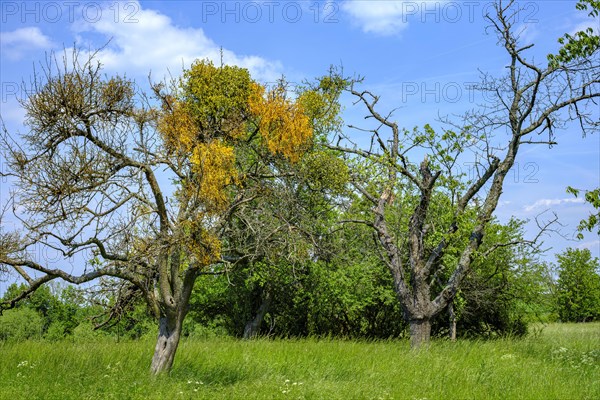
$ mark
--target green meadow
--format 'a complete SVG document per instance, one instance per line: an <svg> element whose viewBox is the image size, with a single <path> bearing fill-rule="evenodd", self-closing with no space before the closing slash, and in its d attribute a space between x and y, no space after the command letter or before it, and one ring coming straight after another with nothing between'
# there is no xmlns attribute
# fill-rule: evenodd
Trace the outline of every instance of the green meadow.
<svg viewBox="0 0 600 400"><path fill-rule="evenodd" d="M273 340L265 339L246 341L225 338L191 339L181 343L172 372L167 376L151 377L148 369L154 346L151 340L117 342L110 340L95 342L49 341L0 342L0 399L281 399L600 399L600 323L585 324L553 324L535 329L533 334L523 339L505 339L490 341L460 341L453 343L443 340L433 341L428 349L411 351L407 341L356 341L307 339L291 340Z"/></svg>

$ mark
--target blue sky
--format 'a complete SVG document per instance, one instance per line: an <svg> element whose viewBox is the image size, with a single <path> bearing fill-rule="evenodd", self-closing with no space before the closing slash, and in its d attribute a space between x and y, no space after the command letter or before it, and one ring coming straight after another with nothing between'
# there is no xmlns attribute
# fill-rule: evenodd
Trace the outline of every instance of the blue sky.
<svg viewBox="0 0 600 400"><path fill-rule="evenodd" d="M108 74L125 74L141 83L146 82L150 71L157 80L169 73L176 75L196 58L220 59L222 49L224 62L249 68L255 77L264 82L272 82L283 75L293 83L325 74L330 65L343 65L345 74L365 76L365 87L380 95L382 110L400 107L395 113L398 123L409 128L434 122L438 115L459 114L476 106L468 84L478 81L478 70L500 75L507 60L494 35L487 32L483 16L492 3L475 1L277 1L77 1L1 2L1 59L0 64L1 114L10 132L23 131L23 113L16 100L24 95L21 81L29 82L35 64L43 60L47 52L75 46L93 50L111 41L98 54ZM507 183L496 215L503 221L513 215L522 219L532 219L541 212L555 212L563 225L562 233L572 238L578 221L592 209L564 191L568 185L583 189L600 186L600 139L598 135L583 138L575 125L557 135L559 145L549 149L544 146L524 148L512 177ZM559 48L556 39L563 34L589 26L599 29L600 23L575 10L575 0L567 1L522 1L518 24L523 42L536 42L531 54L542 63L546 54ZM547 246L553 248L546 257L554 261L554 253L569 247L589 247L595 256L600 256L600 240L594 234L587 234L583 242L567 241L556 235L544 238ZM347 102L345 116L349 122L361 120L365 111ZM0 194L5 201L10 183L0 182ZM527 227L530 238L536 234L534 222Z"/></svg>

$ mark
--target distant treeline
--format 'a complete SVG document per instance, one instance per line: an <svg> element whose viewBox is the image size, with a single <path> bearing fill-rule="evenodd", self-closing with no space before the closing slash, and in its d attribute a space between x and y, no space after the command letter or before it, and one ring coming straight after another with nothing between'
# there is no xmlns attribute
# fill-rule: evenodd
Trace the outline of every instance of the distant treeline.
<svg viewBox="0 0 600 400"><path fill-rule="evenodd" d="M183 335L194 337L227 336L248 338L257 335L280 337L326 336L352 338L395 338L407 336L407 328L393 290L390 275L382 264L361 255L360 249L347 248L355 263L315 262L299 265L270 265L257 263L214 275L206 275L197 281ZM558 257L558 279L552 279L549 265L532 262L523 254L517 259L515 249L508 249L502 256L489 258L471 275L454 303L454 308L458 337L477 337L490 338L507 335L518 336L526 334L528 322L567 321L591 321L600 319L600 278L597 259L592 259L589 250L568 250ZM101 289L82 289L72 286L55 284L43 286L14 309L5 311L0 318L0 340L59 339L87 340L99 336L136 339L146 335L155 336L156 325L141 298L128 288L104 281ZM438 315L433 326L434 334L439 337L448 336L450 320L447 312ZM20 288L13 283L4 295L4 299L13 298ZM497 224L498 229L508 229ZM514 263L521 263L517 269Z"/></svg>

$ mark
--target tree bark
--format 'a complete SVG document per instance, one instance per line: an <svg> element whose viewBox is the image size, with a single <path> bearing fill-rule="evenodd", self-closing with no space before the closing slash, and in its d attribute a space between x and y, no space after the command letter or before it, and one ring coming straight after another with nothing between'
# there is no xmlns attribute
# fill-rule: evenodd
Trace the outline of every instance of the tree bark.
<svg viewBox="0 0 600 400"><path fill-rule="evenodd" d="M243 337L245 339L251 339L255 337L259 333L262 322L270 306L271 300L271 296L269 292L265 291L261 304L254 318L247 323L244 330Z"/></svg>
<svg viewBox="0 0 600 400"><path fill-rule="evenodd" d="M431 334L431 320L428 318L423 318L421 319L412 319L409 321L410 337L410 343L412 349L417 349L424 345L427 345L429 342Z"/></svg>
<svg viewBox="0 0 600 400"><path fill-rule="evenodd" d="M450 302L448 306L449 326L449 337L451 341L456 341L456 316L453 305L453 302Z"/></svg>
<svg viewBox="0 0 600 400"><path fill-rule="evenodd" d="M167 372L171 369L179 342L181 334L183 317L176 315L162 315L159 320L159 329L157 341L154 354L151 365L151 370L152 374L156 375Z"/></svg>

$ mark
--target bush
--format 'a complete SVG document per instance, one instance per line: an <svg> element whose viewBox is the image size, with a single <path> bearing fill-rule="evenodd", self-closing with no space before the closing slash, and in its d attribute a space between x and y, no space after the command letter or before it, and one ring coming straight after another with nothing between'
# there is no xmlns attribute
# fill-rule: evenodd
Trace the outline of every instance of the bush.
<svg viewBox="0 0 600 400"><path fill-rule="evenodd" d="M21 341L29 339L36 339L41 338L43 330L43 319L35 311L28 308L19 308L19 309L6 310L0 318L0 340Z"/></svg>
<svg viewBox="0 0 600 400"><path fill-rule="evenodd" d="M59 321L54 321L56 322L51 323L46 332L44 338L51 341L56 341L64 339L66 335L66 328L64 323Z"/></svg>
<svg viewBox="0 0 600 400"><path fill-rule="evenodd" d="M598 258L592 258L591 253L589 249L573 249L569 248L563 253L557 256L559 267L559 277L557 287L557 309L560 319L564 322L588 322L600 319L600 275L598 274L599 266Z"/></svg>
<svg viewBox="0 0 600 400"><path fill-rule="evenodd" d="M89 321L84 321L79 324L73 331L73 340L81 342L86 342L93 341L99 338L108 336L104 331L98 330L94 330L93 324Z"/></svg>

